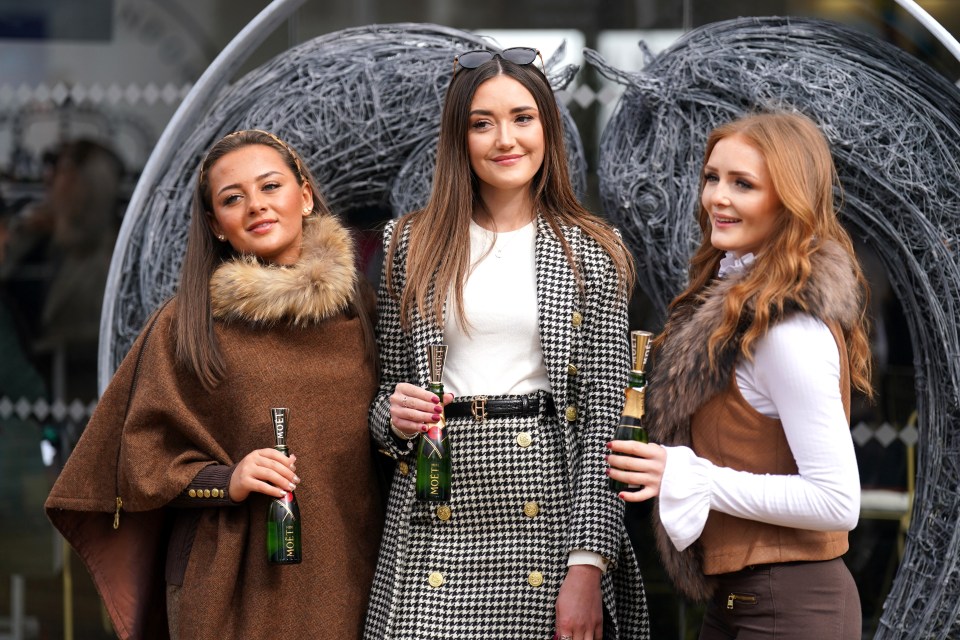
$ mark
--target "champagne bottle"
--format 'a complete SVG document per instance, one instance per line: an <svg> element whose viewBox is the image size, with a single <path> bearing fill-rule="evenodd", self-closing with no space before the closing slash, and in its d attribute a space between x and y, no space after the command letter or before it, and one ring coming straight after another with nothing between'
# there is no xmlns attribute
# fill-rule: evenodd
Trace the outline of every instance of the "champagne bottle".
<svg viewBox="0 0 960 640"><path fill-rule="evenodd" d="M299 564L302 558L301 549L301 531L300 512L296 496L293 491L287 491L282 498L274 498L269 505L267 517L267 555L269 564ZM287 456L289 450L286 442L289 410L285 408L272 408L270 411L276 437L275 449Z"/></svg>
<svg viewBox="0 0 960 640"><path fill-rule="evenodd" d="M629 375L628 386L625 390L626 400L620 421L614 436L613 440L629 440L646 443L648 438L644 424L646 380L645 371L646 361L649 353L651 333L644 331L631 331L631 343L633 354L633 367ZM610 489L617 493L627 489L640 489L640 485L628 485L610 477L609 484Z"/></svg>
<svg viewBox="0 0 960 640"><path fill-rule="evenodd" d="M447 433L444 414L442 409L438 423L430 426L426 433L421 434L417 454L416 494L419 501L428 502L445 502L450 500L451 486L451 454L449 437ZM441 379L447 349L447 345L429 345L427 349L429 373L428 389L435 394L442 402L444 391Z"/></svg>

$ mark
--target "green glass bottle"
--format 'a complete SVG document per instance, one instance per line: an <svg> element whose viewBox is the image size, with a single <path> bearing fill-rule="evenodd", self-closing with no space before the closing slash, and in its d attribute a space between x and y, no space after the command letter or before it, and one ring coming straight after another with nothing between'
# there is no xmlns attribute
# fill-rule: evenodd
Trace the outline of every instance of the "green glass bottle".
<svg viewBox="0 0 960 640"><path fill-rule="evenodd" d="M630 440L644 443L648 442L648 436L644 424L646 381L645 368L650 346L651 333L644 331L631 331L631 345L633 353L633 367L629 375L628 386L625 390L626 400L619 425L615 431L614 440ZM635 490L643 487L636 485L631 485L609 478L609 488L616 493L626 490Z"/></svg>
<svg viewBox="0 0 960 640"><path fill-rule="evenodd" d="M443 409L437 423L430 426L426 433L421 434L417 454L416 496L420 502L445 502L450 500L451 488L451 457L450 440L446 428ZM447 345L429 345L427 349L429 370L428 390L434 393L442 401L444 390L441 380L447 349Z"/></svg>
<svg viewBox="0 0 960 640"><path fill-rule="evenodd" d="M270 503L267 516L267 555L269 564L298 564L302 561L300 511L295 493L288 490L282 498L274 498ZM272 422L276 437L275 449L287 456L289 448L286 444L289 410L285 408L270 408Z"/></svg>

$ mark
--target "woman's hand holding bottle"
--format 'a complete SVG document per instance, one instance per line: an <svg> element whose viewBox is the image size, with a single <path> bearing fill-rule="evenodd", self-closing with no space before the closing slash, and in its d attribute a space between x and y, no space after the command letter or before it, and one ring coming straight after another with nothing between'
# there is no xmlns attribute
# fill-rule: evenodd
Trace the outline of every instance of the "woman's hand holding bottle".
<svg viewBox="0 0 960 640"><path fill-rule="evenodd" d="M296 455L288 457L273 448L256 449L245 456L237 465L231 477L228 489L229 498L235 502L244 501L251 492L258 492L276 498L282 498L287 491L294 491L300 479L295 472Z"/></svg>
<svg viewBox="0 0 960 640"><path fill-rule="evenodd" d="M606 445L611 452L605 457L609 466L607 473L611 478L629 485L639 485L642 489L621 491L618 495L627 502L639 502L658 496L660 492L660 485L666 468L667 450L658 444L623 440L613 440Z"/></svg>
<svg viewBox="0 0 960 640"><path fill-rule="evenodd" d="M442 400L430 391L408 383L398 383L389 399L390 405L391 425L399 437L410 439L421 433L426 432L429 424L435 424L440 418L442 411L442 407L453 401L453 393L444 393Z"/></svg>

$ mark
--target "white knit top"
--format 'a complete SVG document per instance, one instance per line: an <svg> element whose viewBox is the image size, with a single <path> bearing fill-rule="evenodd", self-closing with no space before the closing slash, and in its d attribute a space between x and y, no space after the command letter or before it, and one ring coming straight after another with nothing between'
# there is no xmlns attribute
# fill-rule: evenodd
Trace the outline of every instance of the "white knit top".
<svg viewBox="0 0 960 640"><path fill-rule="evenodd" d="M471 271L464 287L464 309L469 325L465 334L458 322L454 305L448 301L444 330L444 339L449 348L443 375L444 388L456 396L475 395L527 394L540 390L551 391L542 352L538 320L535 257L536 224L532 222L517 230L495 234L470 221Z"/></svg>

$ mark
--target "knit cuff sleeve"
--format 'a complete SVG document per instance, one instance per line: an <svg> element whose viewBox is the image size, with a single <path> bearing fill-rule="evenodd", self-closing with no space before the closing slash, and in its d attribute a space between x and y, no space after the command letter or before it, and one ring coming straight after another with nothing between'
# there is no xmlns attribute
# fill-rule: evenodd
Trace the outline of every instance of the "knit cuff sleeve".
<svg viewBox="0 0 960 640"><path fill-rule="evenodd" d="M225 465L213 464L205 467L195 476L193 480L175 499L171 501L170 506L179 508L216 507L234 506L241 504L231 500L228 491L230 480L237 465Z"/></svg>

